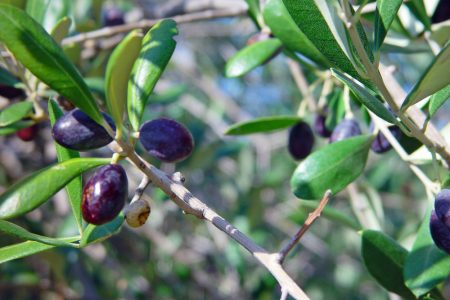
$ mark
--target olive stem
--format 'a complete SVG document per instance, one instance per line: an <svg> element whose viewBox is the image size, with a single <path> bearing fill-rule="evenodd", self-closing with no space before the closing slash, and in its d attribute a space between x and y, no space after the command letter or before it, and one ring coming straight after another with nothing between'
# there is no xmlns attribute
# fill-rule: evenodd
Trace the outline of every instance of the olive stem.
<svg viewBox="0 0 450 300"><path fill-rule="evenodd" d="M332 194L331 190L329 188L325 193L319 204L315 210L309 214L307 218L302 226L298 231L284 247L277 253L278 261L282 265L286 257L289 253L300 240L301 238L317 219L320 217L321 213L327 204Z"/></svg>
<svg viewBox="0 0 450 300"><path fill-rule="evenodd" d="M145 175L144 175L140 183L135 191L134 195L130 203L131 204L137 201L141 198L147 187L151 182L147 176Z"/></svg>

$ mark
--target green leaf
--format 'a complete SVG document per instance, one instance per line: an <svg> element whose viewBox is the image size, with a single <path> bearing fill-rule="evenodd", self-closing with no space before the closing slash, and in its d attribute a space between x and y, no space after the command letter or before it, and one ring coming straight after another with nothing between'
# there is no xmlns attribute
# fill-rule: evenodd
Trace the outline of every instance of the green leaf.
<svg viewBox="0 0 450 300"><path fill-rule="evenodd" d="M19 121L17 122L4 127L0 127L0 136L5 135L12 134L16 132L21 129L29 127L35 124L34 121L30 120L27 120L23 121Z"/></svg>
<svg viewBox="0 0 450 300"><path fill-rule="evenodd" d="M50 245L57 246L63 246L76 247L76 245L57 239L44 236L32 233L21 227L13 223L4 220L0 220L0 231L9 235L15 236L22 239L34 241Z"/></svg>
<svg viewBox="0 0 450 300"><path fill-rule="evenodd" d="M18 7L18 8L25 9L26 4L27 0L0 0L1 5L2 4L6 4Z"/></svg>
<svg viewBox="0 0 450 300"><path fill-rule="evenodd" d="M248 13L254 22L258 27L262 25L262 24L259 23L259 19L261 14L259 4L259 0L245 0L248 6Z"/></svg>
<svg viewBox="0 0 450 300"><path fill-rule="evenodd" d="M450 43L447 43L446 45L434 59L428 68L422 75L419 81L413 88L411 92L410 92L402 105L402 110L406 110L410 106L418 102L426 97L431 95L436 92L444 88L450 84L450 76L448 76L448 71L450 68Z"/></svg>
<svg viewBox="0 0 450 300"><path fill-rule="evenodd" d="M21 63L38 78L66 98L100 124L104 122L96 104L88 88L78 72L65 55L61 49L42 27L22 10L6 5L0 5L0 39Z"/></svg>
<svg viewBox="0 0 450 300"><path fill-rule="evenodd" d="M114 50L109 59L106 70L105 81L106 101L108 109L118 128L120 128L122 123L124 113L126 105L127 95L127 87L133 65L138 57L140 52L143 36L139 30L132 30Z"/></svg>
<svg viewBox="0 0 450 300"><path fill-rule="evenodd" d="M7 70L2 67L0 67L0 84L2 84L10 86L15 86L15 85L20 82Z"/></svg>
<svg viewBox="0 0 450 300"><path fill-rule="evenodd" d="M417 299L405 285L403 278L403 268L405 260L409 252L403 248L393 239L381 232L372 230L364 230L362 234L362 256L366 267L370 273L383 287L389 291L397 294L406 299Z"/></svg>
<svg viewBox="0 0 450 300"><path fill-rule="evenodd" d="M292 18L299 28L330 62L331 66L351 75L353 77L363 81L356 70L356 66L361 64L354 60L352 46L348 38L348 34L346 29L338 14L338 4L336 0L283 0L286 7ZM369 44L360 24L358 22L357 26L358 32L362 40L370 59L373 60L372 55L369 49Z"/></svg>
<svg viewBox="0 0 450 300"><path fill-rule="evenodd" d="M348 75L341 72L332 68L332 74L343 83L349 87L359 101L370 110L375 114L384 120L388 122L393 124L397 124L398 122L393 114L384 106L382 102L371 93L368 88L364 86L364 85Z"/></svg>
<svg viewBox="0 0 450 300"><path fill-rule="evenodd" d="M0 112L0 126L6 126L14 123L22 119L28 115L32 111L33 107L33 103L29 101L23 101L25 102L20 102L9 105L9 106L1 111Z"/></svg>
<svg viewBox="0 0 450 300"><path fill-rule="evenodd" d="M355 218L349 215L329 206L326 206L321 213L321 217L322 216L330 220L346 226L354 230L361 230L361 226ZM300 200L301 204L301 208L306 208L310 212L317 208L318 202L314 201Z"/></svg>
<svg viewBox="0 0 450 300"><path fill-rule="evenodd" d="M72 181L67 184L65 188L68 196L72 211L78 226L80 233L82 230L81 201L82 189L82 176L76 176ZM59 162L63 162L73 158L79 158L80 156L79 152L66 148L62 146L55 142L56 151ZM51 123L52 127L53 127L56 120L63 116L63 113L55 101L52 98L49 102L48 110Z"/></svg>
<svg viewBox="0 0 450 300"><path fill-rule="evenodd" d="M429 228L429 223L431 211L431 207L427 212L425 217L419 230L411 251L406 258L403 274L405 279L406 286L418 297L422 296L434 288L434 287L447 279L450 273L450 256L437 248L432 239Z"/></svg>
<svg viewBox="0 0 450 300"><path fill-rule="evenodd" d="M344 119L345 115L345 103L343 99L343 94L342 89L335 89L332 93L328 98L328 111L325 123L326 128L331 131Z"/></svg>
<svg viewBox="0 0 450 300"><path fill-rule="evenodd" d="M21 181L12 186L0 196L0 218L4 219L16 217L26 213L32 210L42 204L78 175L92 168L109 163L109 159L97 158L74 158L58 164L53 165L38 171Z"/></svg>
<svg viewBox="0 0 450 300"><path fill-rule="evenodd" d="M228 60L225 67L225 73L227 77L238 77L243 75L247 73L257 67L267 62L271 57L277 53L282 45L281 41L275 38L271 38L266 40L257 42L245 47L239 51Z"/></svg>
<svg viewBox="0 0 450 300"><path fill-rule="evenodd" d="M20 243L0 248L0 264L9 261L27 256L50 249L55 248L55 246L38 242L32 241L28 241ZM69 237L67 238L57 238L57 240L64 242L71 243L79 240L79 237Z"/></svg>
<svg viewBox="0 0 450 300"><path fill-rule="evenodd" d="M377 0L377 6L375 15L374 30L374 51L378 51L383 43L385 37L391 25L394 20L401 5L403 1L401 0Z"/></svg>
<svg viewBox="0 0 450 300"><path fill-rule="evenodd" d="M175 49L176 43L173 37L178 34L176 23L172 20L166 19L155 24L148 32L143 39L142 48L139 57L133 67L132 74L128 86L128 112L130 123L136 132L139 128L143 112L147 102L156 84L167 65Z"/></svg>
<svg viewBox="0 0 450 300"><path fill-rule="evenodd" d="M227 135L243 135L257 133L263 133L275 130L285 129L297 123L301 120L298 116L274 116L270 117L263 117L244 122L239 123L235 124L227 129L225 133Z"/></svg>
<svg viewBox="0 0 450 300"><path fill-rule="evenodd" d="M357 136L330 144L311 154L298 165L291 178L291 188L294 194L299 198L308 200L319 199L323 196L327 189L331 189L333 194L336 194L357 178L363 172L366 162L369 150L374 137L372 136Z"/></svg>
<svg viewBox="0 0 450 300"><path fill-rule="evenodd" d="M45 28L48 33L54 28L58 21L69 14L72 3L72 1L68 0L34 0L30 1L27 1L26 10L27 14L32 17Z"/></svg>
<svg viewBox="0 0 450 300"><path fill-rule="evenodd" d="M119 232L124 220L124 216L121 212L115 219L110 222L103 225L98 226L90 224L86 227L84 231L80 242L80 246L83 247L89 244L100 242Z"/></svg>
<svg viewBox="0 0 450 300"><path fill-rule="evenodd" d="M265 23L271 30L272 34L282 42L284 46L293 51L298 52L310 59L320 66L327 67L331 64L327 59L316 47L302 31L301 31L292 18L281 0L268 0L264 7L263 15Z"/></svg>
<svg viewBox="0 0 450 300"><path fill-rule="evenodd" d="M431 30L431 23L430 19L427 14L425 6L423 2L423 0L412 0L405 2L406 5L409 9L420 22L424 25L427 30Z"/></svg>
<svg viewBox="0 0 450 300"><path fill-rule="evenodd" d="M62 40L68 35L70 27L72 23L71 19L67 17L65 17L60 20L56 24L51 31L50 34L57 44L61 44Z"/></svg>
<svg viewBox="0 0 450 300"><path fill-rule="evenodd" d="M446 87L432 95L429 102L429 118L431 118L439 109L446 101L450 99L450 85L447 85Z"/></svg>

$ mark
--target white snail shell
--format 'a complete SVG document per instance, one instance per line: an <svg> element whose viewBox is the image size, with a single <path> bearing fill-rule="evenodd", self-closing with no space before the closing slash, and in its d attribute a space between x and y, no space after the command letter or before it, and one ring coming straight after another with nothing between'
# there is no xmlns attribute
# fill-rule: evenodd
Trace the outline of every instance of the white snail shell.
<svg viewBox="0 0 450 300"><path fill-rule="evenodd" d="M140 199L130 204L125 210L125 219L128 225L132 227L139 227L143 225L144 225L150 214L151 210L149 203L145 200L144 199Z"/></svg>

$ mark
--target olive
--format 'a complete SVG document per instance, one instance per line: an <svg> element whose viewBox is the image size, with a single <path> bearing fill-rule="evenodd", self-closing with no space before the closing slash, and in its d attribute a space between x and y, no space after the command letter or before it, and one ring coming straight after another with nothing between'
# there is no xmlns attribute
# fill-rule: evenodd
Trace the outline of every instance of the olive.
<svg viewBox="0 0 450 300"><path fill-rule="evenodd" d="M78 109L74 109L64 115L56 121L52 129L52 133L53 137L57 143L67 148L79 151L86 151L102 147L110 143L113 139L102 126L97 123L82 111ZM107 114L103 113L104 118L115 131L115 126L113 120Z"/></svg>
<svg viewBox="0 0 450 300"><path fill-rule="evenodd" d="M128 181L124 168L118 164L109 164L99 168L93 176L87 182L83 189L81 207L84 220L89 223L99 225L106 223L114 219L120 212L123 208L128 195Z"/></svg>
<svg viewBox="0 0 450 300"><path fill-rule="evenodd" d="M164 162L175 162L180 161L188 157L192 152L194 146L193 137L187 128L181 124L173 120L166 118L161 118L149 121L148 121L142 125L140 129L139 140L147 152L152 156Z"/></svg>
<svg viewBox="0 0 450 300"><path fill-rule="evenodd" d="M329 142L332 143L349 138L353 136L360 135L362 134L360 127L356 120L352 119L345 119L339 123L334 129L331 134Z"/></svg>
<svg viewBox="0 0 450 300"><path fill-rule="evenodd" d="M294 159L298 160L306 158L310 154L314 144L314 136L312 131L309 125L302 121L295 125L289 130L288 147L289 152Z"/></svg>

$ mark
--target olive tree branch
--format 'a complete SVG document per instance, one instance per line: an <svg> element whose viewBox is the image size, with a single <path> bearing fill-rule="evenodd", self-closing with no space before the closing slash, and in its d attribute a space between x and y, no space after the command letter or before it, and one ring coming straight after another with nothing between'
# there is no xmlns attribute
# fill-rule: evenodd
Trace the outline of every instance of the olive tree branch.
<svg viewBox="0 0 450 300"><path fill-rule="evenodd" d="M430 151L434 151L441 155L449 168L450 166L450 149L445 140L431 124L424 130L422 119L425 119L424 114L416 109L411 111L415 113L400 110L401 105L401 101L396 101L392 96L393 92L389 91L377 67L369 59L357 30L354 22L352 22L353 18L350 8L349 0L343 0L343 7L345 18L345 23L349 33L350 38L367 73L369 79L373 81L385 100L394 112L411 132L415 138L416 138L430 149Z"/></svg>
<svg viewBox="0 0 450 300"><path fill-rule="evenodd" d="M207 220L234 240L243 247L261 264L273 275L280 285L282 290L286 290L290 295L296 299L305 300L310 299L304 292L293 280L286 272L280 264L278 253L270 253L266 250L258 245L204 203L185 188L181 181L174 181L170 175L168 175L154 166L144 161L124 142L119 140L117 143L124 150L123 152L129 161L140 169L148 178L153 184L157 186L168 195L170 199L176 203L186 214L191 214L201 219Z"/></svg>
<svg viewBox="0 0 450 300"><path fill-rule="evenodd" d="M332 194L331 190L327 190L324 195L316 209L310 213L302 226L299 230L283 248L276 254L279 264L283 264L284 261L289 252L291 251L301 238L317 219L320 217L321 213L327 204Z"/></svg>
<svg viewBox="0 0 450 300"><path fill-rule="evenodd" d="M78 34L74 36L65 38L62 42L62 45L66 45L83 42L87 40L97 39L131 31L132 29L150 28L155 24L164 19L145 19L137 22L110 27L104 27L104 28L88 32ZM170 17L172 19L179 24L184 23L227 17L231 17L243 15L247 12L247 7L243 6L244 7L233 7L221 9L208 10Z"/></svg>

